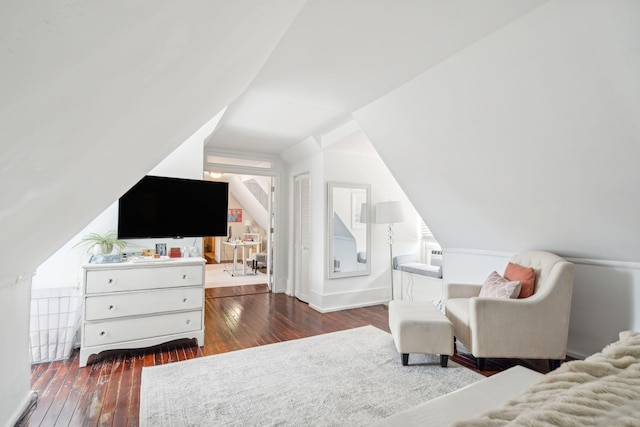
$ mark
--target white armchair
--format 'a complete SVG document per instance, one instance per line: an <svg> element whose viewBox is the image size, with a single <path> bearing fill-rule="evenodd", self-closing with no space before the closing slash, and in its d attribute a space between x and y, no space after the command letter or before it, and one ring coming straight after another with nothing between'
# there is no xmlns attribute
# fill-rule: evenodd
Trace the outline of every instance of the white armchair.
<svg viewBox="0 0 640 427"><path fill-rule="evenodd" d="M516 255L511 259L511 263L533 268L535 272L535 290L532 296L522 299L478 298L482 285L447 284L445 288L446 314L453 325L454 335L472 354L476 359L476 367L480 370L484 370L484 358L493 358L549 359L550 369L555 369L566 356L566 349L568 334L574 271L573 264L552 253L537 251L532 251Z"/></svg>

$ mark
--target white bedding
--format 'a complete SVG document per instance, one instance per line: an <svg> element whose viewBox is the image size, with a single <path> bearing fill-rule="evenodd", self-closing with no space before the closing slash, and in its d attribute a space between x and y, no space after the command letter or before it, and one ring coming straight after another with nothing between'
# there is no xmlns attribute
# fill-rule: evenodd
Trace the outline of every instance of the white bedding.
<svg viewBox="0 0 640 427"><path fill-rule="evenodd" d="M625 331L620 333L620 340L605 347L602 351L582 360L563 363L560 368L546 375L521 394L506 402L502 408L490 411L474 419L456 423L455 426L624 426L640 426L640 332Z"/></svg>

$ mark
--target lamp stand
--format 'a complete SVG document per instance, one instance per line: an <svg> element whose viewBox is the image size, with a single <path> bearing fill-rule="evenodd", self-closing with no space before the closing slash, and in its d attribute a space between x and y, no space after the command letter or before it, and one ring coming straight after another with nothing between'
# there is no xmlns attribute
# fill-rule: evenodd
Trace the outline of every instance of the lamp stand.
<svg viewBox="0 0 640 427"><path fill-rule="evenodd" d="M402 205L400 201L390 201L386 202L380 202L376 204L376 223L381 224L388 224L388 239L390 254L391 293L391 300L394 300L393 259L393 223L404 222L404 216L402 210Z"/></svg>
<svg viewBox="0 0 640 427"><path fill-rule="evenodd" d="M390 251L390 259L391 289L391 300L395 299L394 298L394 294L393 265L393 224L389 222L388 227L388 240Z"/></svg>

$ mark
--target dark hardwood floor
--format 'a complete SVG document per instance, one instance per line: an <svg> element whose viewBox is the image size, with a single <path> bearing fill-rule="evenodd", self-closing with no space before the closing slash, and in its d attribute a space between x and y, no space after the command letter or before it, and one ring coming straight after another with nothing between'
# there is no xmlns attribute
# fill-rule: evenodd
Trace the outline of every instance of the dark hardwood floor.
<svg viewBox="0 0 640 427"><path fill-rule="evenodd" d="M31 387L38 395L37 403L17 425L24 426L138 426L140 380L143 367L163 364L326 333L368 325L372 325L388 332L388 307L381 305L322 314L310 308L307 304L286 295L269 293L265 285L246 285L244 286L207 289L205 293L205 346L199 347L191 341L184 340L142 350L110 351L90 358L87 368L78 368L78 350L74 350L69 360L32 365ZM547 364L516 360L488 360L482 373L488 376L517 364L522 364L545 373ZM474 370L475 362L465 349L458 345L458 352L450 359Z"/></svg>

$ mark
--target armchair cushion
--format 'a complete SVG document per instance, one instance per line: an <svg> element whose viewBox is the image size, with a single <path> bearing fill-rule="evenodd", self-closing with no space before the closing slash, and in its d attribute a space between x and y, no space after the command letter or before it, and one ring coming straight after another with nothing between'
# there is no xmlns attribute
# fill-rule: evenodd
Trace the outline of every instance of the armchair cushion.
<svg viewBox="0 0 640 427"><path fill-rule="evenodd" d="M509 261L504 273L504 278L510 281L519 281L521 285L520 292L517 298L527 298L534 294L535 280L535 270L531 267L526 267L510 262Z"/></svg>
<svg viewBox="0 0 640 427"><path fill-rule="evenodd" d="M519 281L510 281L500 276L497 272L493 271L485 281L480 291L479 297L492 298L517 298L520 293L521 285Z"/></svg>

